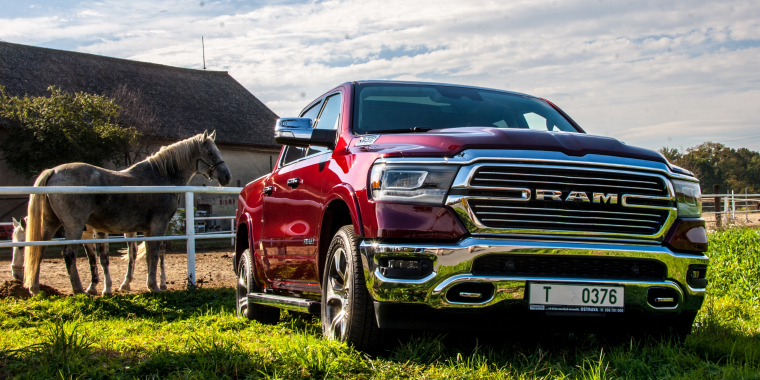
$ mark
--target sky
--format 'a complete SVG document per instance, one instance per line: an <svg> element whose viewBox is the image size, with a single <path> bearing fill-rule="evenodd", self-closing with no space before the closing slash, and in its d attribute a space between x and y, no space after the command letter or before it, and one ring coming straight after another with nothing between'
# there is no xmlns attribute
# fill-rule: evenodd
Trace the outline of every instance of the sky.
<svg viewBox="0 0 760 380"><path fill-rule="evenodd" d="M685 149L709 140L760 152L760 0L712 1L513 0L509 1L414 0L310 1L171 0L39 1L0 0L0 41L96 54L195 69L203 69L202 37L205 45L205 64L208 70L226 71L281 117L295 116L311 100L343 82L367 79L390 79L463 84L521 92L548 99L560 107L591 134L615 137L630 145L656 149L665 146Z"/></svg>

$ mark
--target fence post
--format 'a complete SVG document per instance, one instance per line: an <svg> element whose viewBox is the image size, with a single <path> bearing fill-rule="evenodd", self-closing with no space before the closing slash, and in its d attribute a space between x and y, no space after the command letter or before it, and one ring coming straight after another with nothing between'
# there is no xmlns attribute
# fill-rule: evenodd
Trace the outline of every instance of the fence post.
<svg viewBox="0 0 760 380"><path fill-rule="evenodd" d="M734 223L736 219L735 215L736 205L734 194L734 190L732 190L731 195L731 219Z"/></svg>
<svg viewBox="0 0 760 380"><path fill-rule="evenodd" d="M713 194L717 194L716 195L714 198L714 209L716 221L716 229L720 229L722 225L721 220L721 213L720 215L721 209L721 200L719 196L716 196L721 193L720 192L720 186L716 184L716 185L713 186Z"/></svg>
<svg viewBox="0 0 760 380"><path fill-rule="evenodd" d="M748 196L748 189L749 188L745 187L745 222L749 223L749 215Z"/></svg>
<svg viewBox="0 0 760 380"><path fill-rule="evenodd" d="M187 271L188 287L192 288L196 286L195 255L195 240L194 217L194 193L190 192L185 192L185 207L186 225L187 247Z"/></svg>

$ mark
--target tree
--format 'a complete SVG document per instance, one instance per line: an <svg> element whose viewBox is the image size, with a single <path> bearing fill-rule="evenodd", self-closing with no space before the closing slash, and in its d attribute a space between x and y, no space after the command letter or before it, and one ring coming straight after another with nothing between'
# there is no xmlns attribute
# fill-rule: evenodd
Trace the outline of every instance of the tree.
<svg viewBox="0 0 760 380"><path fill-rule="evenodd" d="M48 89L51 93L50 97L12 97L7 95L4 88L0 87L0 125L4 130L0 139L3 149L3 158L12 170L27 177L33 177L45 169L69 162L81 162L98 165L108 162L118 165L123 164L125 157L136 143L140 135L134 127L122 127L117 124L121 109L113 100L105 96L82 93L67 93L51 85Z"/></svg>
<svg viewBox="0 0 760 380"><path fill-rule="evenodd" d="M742 192L746 187L751 194L760 191L760 153L743 148L737 150L718 143L706 142L691 148L687 148L685 152L680 152L674 148L662 147L660 151L670 162L693 172L700 180L700 185L703 193L713 193L713 185L719 185L722 193L733 191Z"/></svg>
<svg viewBox="0 0 760 380"><path fill-rule="evenodd" d="M155 131L158 126L158 119L153 109L148 103L143 100L140 90L132 91L126 85L118 87L110 96L119 107L120 111L116 121L118 125L133 127L140 131ZM147 157L153 152L155 144L154 139L144 135L140 134L129 151L125 152L124 161L123 166L129 166Z"/></svg>

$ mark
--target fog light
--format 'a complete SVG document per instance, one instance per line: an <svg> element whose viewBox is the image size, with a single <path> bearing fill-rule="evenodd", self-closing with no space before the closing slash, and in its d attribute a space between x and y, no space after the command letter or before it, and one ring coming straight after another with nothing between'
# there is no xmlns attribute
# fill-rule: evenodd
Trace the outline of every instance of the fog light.
<svg viewBox="0 0 760 380"><path fill-rule="evenodd" d="M495 288L493 284L489 283L462 283L454 286L447 291L446 298L449 302L456 303L462 303L479 304L487 302L493 298Z"/></svg>
<svg viewBox="0 0 760 380"><path fill-rule="evenodd" d="M379 261L379 270L382 275L389 278L412 279L418 279L423 278L432 273L433 266L432 261L428 259L392 258L385 258L380 260Z"/></svg>
<svg viewBox="0 0 760 380"><path fill-rule="evenodd" d="M677 306L678 302L678 295L676 291L669 288L653 287L648 289L647 296L647 300L650 305L657 308L671 308Z"/></svg>
<svg viewBox="0 0 760 380"><path fill-rule="evenodd" d="M707 287L708 281L706 278L707 265L701 265L693 264L689 266L687 276L687 281L688 285L692 288L699 289L703 289Z"/></svg>

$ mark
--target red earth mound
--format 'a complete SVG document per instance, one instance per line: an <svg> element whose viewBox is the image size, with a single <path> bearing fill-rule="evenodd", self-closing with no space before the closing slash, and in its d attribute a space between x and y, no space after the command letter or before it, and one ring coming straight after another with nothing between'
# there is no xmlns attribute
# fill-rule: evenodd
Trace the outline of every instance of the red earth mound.
<svg viewBox="0 0 760 380"><path fill-rule="evenodd" d="M31 295L27 289L23 287L23 283L21 281L14 280L10 281L5 281L0 287L0 299L9 298L9 297L16 298L26 299L31 297ZM40 284L40 290L49 296L61 296L64 294L56 289L46 285Z"/></svg>

